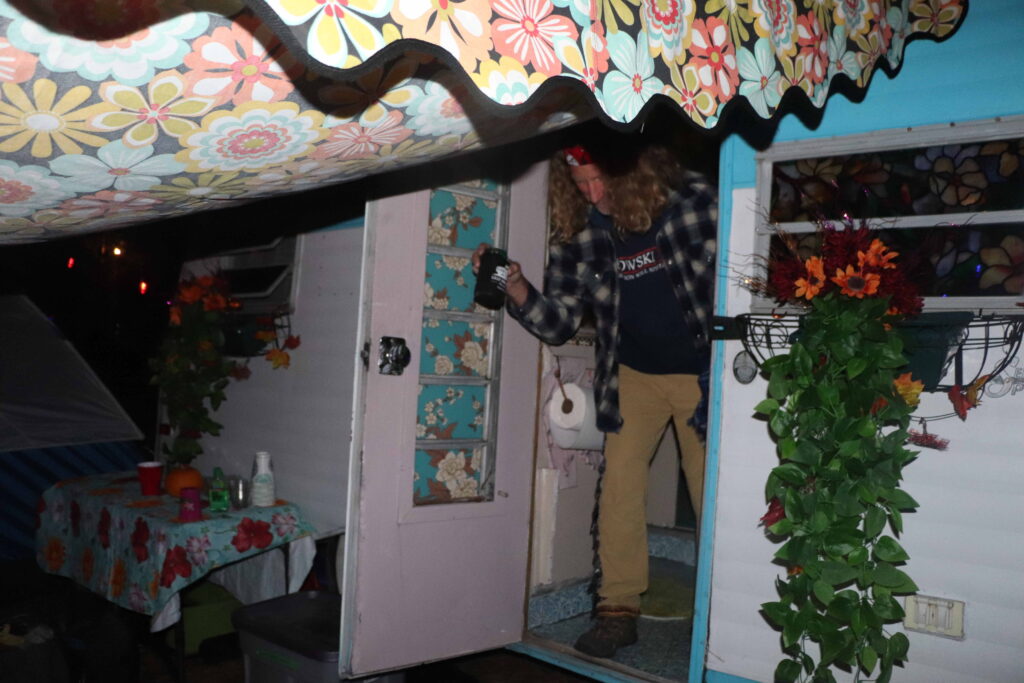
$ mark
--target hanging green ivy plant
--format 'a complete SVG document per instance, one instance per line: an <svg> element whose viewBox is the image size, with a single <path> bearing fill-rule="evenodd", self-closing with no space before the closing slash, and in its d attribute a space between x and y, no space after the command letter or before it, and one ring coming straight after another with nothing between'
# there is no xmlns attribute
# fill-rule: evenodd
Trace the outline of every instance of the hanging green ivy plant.
<svg viewBox="0 0 1024 683"><path fill-rule="evenodd" d="M763 615L780 630L783 656L775 671L775 681L835 682L832 666L854 672L854 681L865 674L882 683L891 679L894 665L906 660L909 641L902 632L889 633L885 626L902 620L905 612L895 596L915 593L918 587L900 567L909 559L899 541L903 513L918 508L914 499L900 487L904 469L917 455L906 447L909 425L923 385L907 372L902 337L894 324L904 316L919 313L921 301L891 252L865 228L822 226L819 254L799 254L793 241L781 240L794 248L771 254L768 278L755 282L755 288L781 301L809 304L788 353L771 358L761 367L768 381L768 397L757 405L756 412L765 419L776 442L779 464L771 470L764 489L769 512L761 519L770 537L782 543L774 558L787 572L775 582L779 600L762 604Z"/></svg>

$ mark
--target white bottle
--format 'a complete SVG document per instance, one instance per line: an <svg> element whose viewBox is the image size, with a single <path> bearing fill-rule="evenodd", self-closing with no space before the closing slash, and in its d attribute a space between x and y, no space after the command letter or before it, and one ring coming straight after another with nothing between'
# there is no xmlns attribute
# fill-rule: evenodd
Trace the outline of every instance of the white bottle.
<svg viewBox="0 0 1024 683"><path fill-rule="evenodd" d="M251 489L251 504L256 507L270 507L275 505L276 499L273 470L269 452L261 451L256 453L253 466Z"/></svg>

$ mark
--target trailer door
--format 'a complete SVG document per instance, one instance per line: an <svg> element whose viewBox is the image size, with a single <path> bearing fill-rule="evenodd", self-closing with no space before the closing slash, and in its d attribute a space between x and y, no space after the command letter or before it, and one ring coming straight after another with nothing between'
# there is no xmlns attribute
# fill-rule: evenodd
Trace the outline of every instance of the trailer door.
<svg viewBox="0 0 1024 683"><path fill-rule="evenodd" d="M471 303L474 281L469 256L480 241L506 246L528 274L539 277L545 245L546 168L535 167L510 185L481 180L374 201L368 204L360 331L363 370L357 383L344 566L340 675L359 676L495 648L519 641L524 630L537 389L538 343L501 311L490 312Z"/></svg>

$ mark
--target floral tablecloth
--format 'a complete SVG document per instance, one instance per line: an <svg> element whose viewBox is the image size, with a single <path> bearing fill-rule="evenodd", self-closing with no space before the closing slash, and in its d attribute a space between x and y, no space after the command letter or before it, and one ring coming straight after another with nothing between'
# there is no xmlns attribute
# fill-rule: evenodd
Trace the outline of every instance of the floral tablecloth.
<svg viewBox="0 0 1024 683"><path fill-rule="evenodd" d="M295 504L278 499L276 506L214 513L204 508L203 520L186 523L178 522L179 500L168 495L143 497L134 471L86 476L59 482L45 492L39 502L39 526L36 537L37 563L46 571L70 578L114 603L137 612L154 616L177 599L178 592L216 569L301 539L311 541L314 530Z"/></svg>

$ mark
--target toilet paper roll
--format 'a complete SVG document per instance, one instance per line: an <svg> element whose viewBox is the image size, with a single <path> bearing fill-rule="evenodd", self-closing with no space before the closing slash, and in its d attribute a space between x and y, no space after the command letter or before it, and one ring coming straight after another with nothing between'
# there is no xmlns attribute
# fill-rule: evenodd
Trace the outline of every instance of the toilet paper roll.
<svg viewBox="0 0 1024 683"><path fill-rule="evenodd" d="M604 435L597 427L593 390L582 388L575 383L564 384L565 397L572 401L572 409L567 413L562 411L563 398L562 391L555 389L548 404L549 428L556 444L562 448L582 450L599 450L603 449Z"/></svg>

